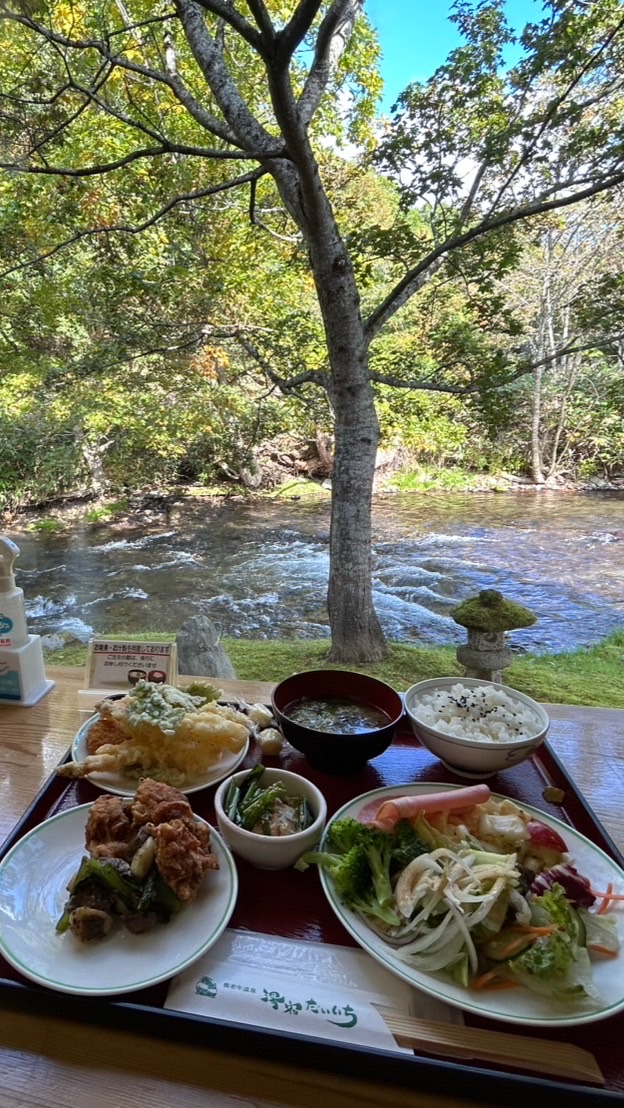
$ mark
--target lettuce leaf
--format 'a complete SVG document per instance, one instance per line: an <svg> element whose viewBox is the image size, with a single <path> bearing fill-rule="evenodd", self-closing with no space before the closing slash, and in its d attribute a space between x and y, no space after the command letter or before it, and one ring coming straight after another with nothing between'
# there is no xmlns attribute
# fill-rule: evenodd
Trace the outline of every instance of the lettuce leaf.
<svg viewBox="0 0 624 1108"><path fill-rule="evenodd" d="M586 935L586 944L590 951L590 956L592 947L598 947L605 951L615 954L620 950L620 944L616 920L611 914L598 915L581 908L579 914L585 927Z"/></svg>
<svg viewBox="0 0 624 1108"><path fill-rule="evenodd" d="M585 927L577 912L567 899L563 888L555 883L549 891L531 901L532 922L539 926L557 925L557 930L550 935L540 937L532 946L517 957L507 962L506 972L525 986L534 991L566 1004L578 1005L597 1002L598 995L592 982L591 963L587 949L579 941L584 942Z"/></svg>

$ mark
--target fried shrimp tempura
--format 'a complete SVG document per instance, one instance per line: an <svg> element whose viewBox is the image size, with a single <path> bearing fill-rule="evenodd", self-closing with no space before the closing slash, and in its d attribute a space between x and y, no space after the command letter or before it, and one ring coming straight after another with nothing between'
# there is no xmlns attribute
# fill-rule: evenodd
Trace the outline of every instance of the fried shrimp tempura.
<svg viewBox="0 0 624 1108"><path fill-rule="evenodd" d="M147 776L180 788L216 769L226 757L242 752L255 724L243 713L216 701L203 702L201 696L194 696L170 685L154 685L144 680L120 700L104 700L98 706L99 718L90 723L86 736L87 754L82 760L65 763L56 769L60 776L79 778L100 772L119 774L137 778Z"/></svg>
<svg viewBox="0 0 624 1108"><path fill-rule="evenodd" d="M122 722L109 715L105 715L90 726L87 735L87 751L90 756L95 755L103 745L111 746L119 744L128 740L129 734Z"/></svg>

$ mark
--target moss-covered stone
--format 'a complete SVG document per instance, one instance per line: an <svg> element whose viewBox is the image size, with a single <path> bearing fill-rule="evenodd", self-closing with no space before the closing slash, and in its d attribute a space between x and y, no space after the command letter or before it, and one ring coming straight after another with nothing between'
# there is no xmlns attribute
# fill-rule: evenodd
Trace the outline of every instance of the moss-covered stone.
<svg viewBox="0 0 624 1108"><path fill-rule="evenodd" d="M537 618L533 612L525 607L507 599L497 590L482 590L477 596L467 599L451 610L450 615L456 623L471 630L491 632L502 632L516 628L532 626Z"/></svg>

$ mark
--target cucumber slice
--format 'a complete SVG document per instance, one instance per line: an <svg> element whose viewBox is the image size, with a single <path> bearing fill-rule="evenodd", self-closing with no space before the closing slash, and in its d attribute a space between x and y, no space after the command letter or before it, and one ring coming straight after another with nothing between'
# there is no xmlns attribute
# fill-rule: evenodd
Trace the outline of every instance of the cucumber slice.
<svg viewBox="0 0 624 1108"><path fill-rule="evenodd" d="M495 963L503 963L514 959L526 951L533 943L534 937L529 934L525 935L520 932L508 930L503 930L483 945L482 950L488 960Z"/></svg>

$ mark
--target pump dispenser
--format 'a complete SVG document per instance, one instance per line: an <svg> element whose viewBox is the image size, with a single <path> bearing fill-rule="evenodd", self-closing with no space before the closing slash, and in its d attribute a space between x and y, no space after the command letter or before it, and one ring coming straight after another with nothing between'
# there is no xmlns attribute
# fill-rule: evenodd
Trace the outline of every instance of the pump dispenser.
<svg viewBox="0 0 624 1108"><path fill-rule="evenodd" d="M28 634L25 611L23 590L15 585L14 564L20 550L10 538L0 536L0 702L10 702L17 705L30 706L36 703L54 686L54 682L46 679L40 636Z"/></svg>
<svg viewBox="0 0 624 1108"><path fill-rule="evenodd" d="M15 560L19 554L19 548L10 539L0 537L0 647L7 648L18 648L26 645L28 638L24 602L24 594L21 588L16 587L15 578L13 570Z"/></svg>

